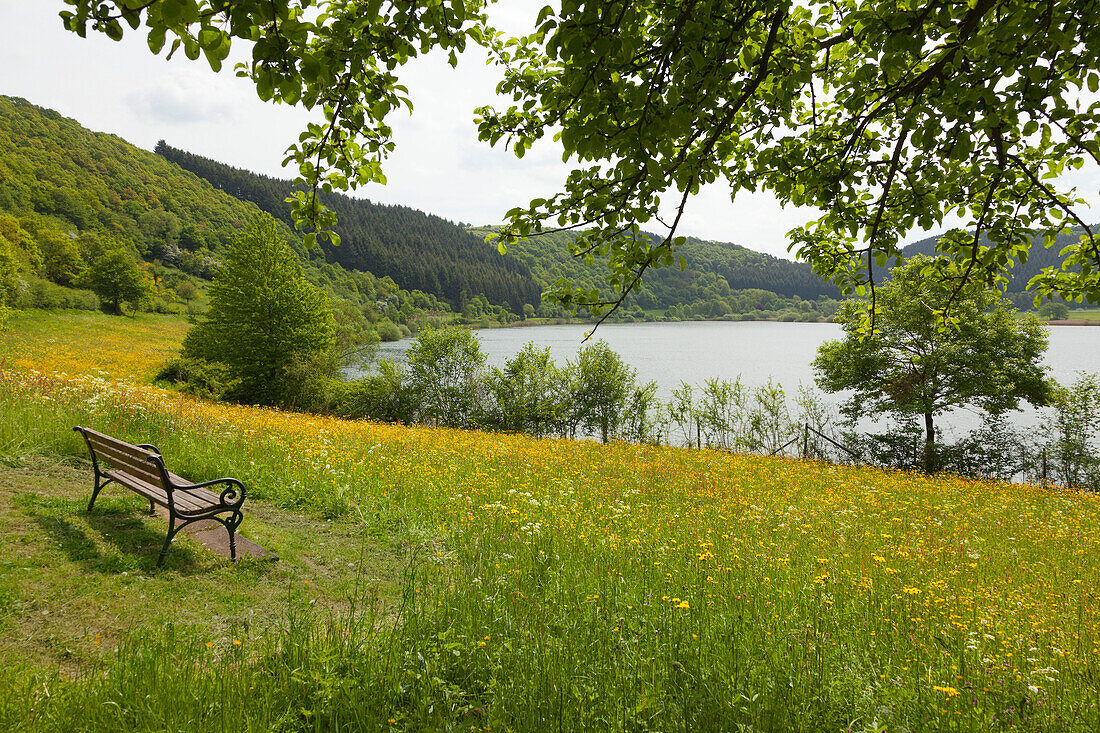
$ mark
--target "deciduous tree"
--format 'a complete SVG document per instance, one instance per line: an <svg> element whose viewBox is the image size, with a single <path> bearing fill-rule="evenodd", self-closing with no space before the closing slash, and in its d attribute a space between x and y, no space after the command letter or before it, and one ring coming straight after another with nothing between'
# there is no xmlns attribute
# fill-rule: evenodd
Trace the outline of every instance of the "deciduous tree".
<svg viewBox="0 0 1100 733"><path fill-rule="evenodd" d="M423 330L407 351L407 374L410 387L419 398L422 420L432 420L449 427L470 427L479 401L480 379L486 358L475 335L470 330L454 327Z"/></svg>
<svg viewBox="0 0 1100 733"><path fill-rule="evenodd" d="M19 262L14 251L14 247L4 238L0 236L0 310L7 305L14 304L15 298L18 291L18 276L20 269Z"/></svg>
<svg viewBox="0 0 1100 733"><path fill-rule="evenodd" d="M576 364L571 366L570 409L576 412L579 424L589 431L598 432L604 444L617 432L622 421L627 401L635 384L636 374L605 341L600 340L581 349Z"/></svg>
<svg viewBox="0 0 1100 733"><path fill-rule="evenodd" d="M81 276L80 283L95 292L106 310L111 313L121 316L123 303L129 303L134 309L152 293L151 284L138 265L134 255L126 248L118 244L107 247Z"/></svg>
<svg viewBox="0 0 1100 733"><path fill-rule="evenodd" d="M244 401L265 404L288 404L294 400L302 375L300 366L334 346L334 318L323 293L307 281L297 258L287 243L279 235L272 219L257 216L251 223L248 231L231 244L208 292L210 305L204 320L195 326L184 341L184 355L227 364L241 381L233 396Z"/></svg>
<svg viewBox="0 0 1100 733"><path fill-rule="evenodd" d="M1070 309L1064 302L1054 301L1042 304L1037 310L1038 315L1045 320L1067 320L1070 315Z"/></svg>
<svg viewBox="0 0 1100 733"><path fill-rule="evenodd" d="M1022 399L1035 405L1047 404L1052 387L1040 362L1047 345L1047 335L1035 316L1019 319L1013 307L988 290L971 285L958 292L951 285L925 277L925 260L918 258L892 271L892 280L880 288L874 305L876 329L872 335L860 331L868 304L850 300L837 316L844 329L845 339L823 343L814 362L818 384L827 392L854 391L842 409L849 416L871 416L884 413L924 417L924 468L930 472L935 469L935 417L952 408L973 404L995 415L1017 408ZM953 297L955 319L944 328L939 314Z"/></svg>
<svg viewBox="0 0 1100 733"><path fill-rule="evenodd" d="M487 374L486 385L492 401L493 420L505 431L527 432L540 437L549 434L557 424L562 409L561 400L561 389L564 378L562 371L553 361L549 347L538 347L532 342L527 342L522 349L506 362L503 369L491 368Z"/></svg>

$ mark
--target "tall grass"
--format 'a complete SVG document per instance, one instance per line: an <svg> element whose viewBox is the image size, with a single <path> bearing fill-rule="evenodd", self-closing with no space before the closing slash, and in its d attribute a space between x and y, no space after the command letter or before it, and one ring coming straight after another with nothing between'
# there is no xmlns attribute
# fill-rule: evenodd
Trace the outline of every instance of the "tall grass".
<svg viewBox="0 0 1100 733"><path fill-rule="evenodd" d="M285 630L218 653L176 628L133 637L112 663L72 681L46 681L30 672L4 672L21 702L0 703L2 713L32 726L108 729L119 724L190 729L247 729L788 730L1096 730L1100 725L1100 609L1100 497L1068 491L713 452L396 427L197 402L131 383L9 370L0 383L0 443L6 453L35 450L80 454L73 423L159 444L171 467L188 476L239 475L254 496L310 511L347 514L420 545L404 583L400 613L384 622L366 612L350 620L288 619Z"/></svg>

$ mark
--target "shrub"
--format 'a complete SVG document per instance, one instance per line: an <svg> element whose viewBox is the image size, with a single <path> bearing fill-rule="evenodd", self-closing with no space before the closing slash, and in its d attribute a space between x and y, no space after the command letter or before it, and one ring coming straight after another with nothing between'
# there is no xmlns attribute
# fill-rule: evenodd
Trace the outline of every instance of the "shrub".
<svg viewBox="0 0 1100 733"><path fill-rule="evenodd" d="M146 310L150 312L162 314L180 314L184 312L184 308L180 304L171 302L165 298L161 297L157 297L147 304Z"/></svg>
<svg viewBox="0 0 1100 733"><path fill-rule="evenodd" d="M360 419L366 419L380 422L411 423L417 406L415 395L404 383L402 367L387 360L381 360L377 366L377 372L352 381L339 384L333 396L333 412L339 416Z"/></svg>
<svg viewBox="0 0 1100 733"><path fill-rule="evenodd" d="M374 325L376 329L380 340L386 342L398 341L402 338L402 334L397 325L387 318L383 318Z"/></svg>
<svg viewBox="0 0 1100 733"><path fill-rule="evenodd" d="M82 310L97 310L99 306L99 301L95 294L88 290L66 288L35 277L27 279L24 288L20 291L15 300L15 308L35 308L49 310L73 309Z"/></svg>
<svg viewBox="0 0 1100 733"><path fill-rule="evenodd" d="M166 363L156 376L156 381L169 383L185 393L212 399L218 399L238 385L239 380L234 379L231 370L227 365L198 358L175 358Z"/></svg>

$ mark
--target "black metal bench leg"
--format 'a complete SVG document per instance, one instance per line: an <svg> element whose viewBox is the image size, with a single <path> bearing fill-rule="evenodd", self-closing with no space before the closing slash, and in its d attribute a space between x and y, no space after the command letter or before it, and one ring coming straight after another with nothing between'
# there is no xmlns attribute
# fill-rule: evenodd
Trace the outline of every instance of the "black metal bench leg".
<svg viewBox="0 0 1100 733"><path fill-rule="evenodd" d="M94 503L102 487L101 487L97 475L95 482L94 489L87 507L87 511L90 513L94 507Z"/></svg>
<svg viewBox="0 0 1100 733"><path fill-rule="evenodd" d="M236 555L236 531L243 519L243 515L238 511L234 511L227 519L224 523L229 534L230 552L231 560L235 562L237 558Z"/></svg>
<svg viewBox="0 0 1100 733"><path fill-rule="evenodd" d="M95 501L101 491L111 480L101 483L98 471L95 475L95 480L92 494L86 511L91 512L94 506Z"/></svg>
<svg viewBox="0 0 1100 733"><path fill-rule="evenodd" d="M169 530L164 544L157 561L156 566L159 567L163 564L165 558L171 542L176 532L175 519L174 515L170 515Z"/></svg>

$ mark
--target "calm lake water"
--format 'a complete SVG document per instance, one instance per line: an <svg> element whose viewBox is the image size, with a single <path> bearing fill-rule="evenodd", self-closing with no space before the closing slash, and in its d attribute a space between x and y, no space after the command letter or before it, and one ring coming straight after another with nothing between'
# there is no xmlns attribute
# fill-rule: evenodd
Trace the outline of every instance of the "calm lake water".
<svg viewBox="0 0 1100 733"><path fill-rule="evenodd" d="M800 383L813 385L812 361L821 342L842 337L842 330L838 324L793 323L761 321L757 322L705 322L605 324L598 329L592 339L602 339L638 372L638 382L656 381L660 398L669 399L671 391L682 381L697 385L710 378L733 379L739 375L747 386L764 385L770 378L782 385L789 396L796 393ZM590 325L570 325L488 329L476 331L490 364L500 367L528 341L549 347L557 363L575 359ZM1065 385L1071 383L1079 372L1100 373L1100 327L1072 326L1051 326L1046 362L1052 376ZM963 412L941 421L948 438L974 426L974 417ZM380 345L379 357L401 362L412 341L408 339ZM1021 425L1035 424L1034 412L1025 411L1014 420Z"/></svg>

